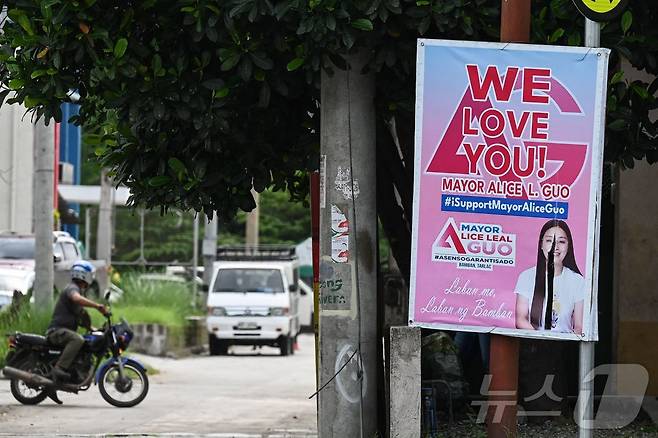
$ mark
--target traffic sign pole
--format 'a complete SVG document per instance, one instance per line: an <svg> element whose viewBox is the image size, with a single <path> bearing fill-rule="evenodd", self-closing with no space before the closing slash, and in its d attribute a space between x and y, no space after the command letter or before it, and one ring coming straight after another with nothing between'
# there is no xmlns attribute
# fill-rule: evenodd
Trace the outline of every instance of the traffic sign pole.
<svg viewBox="0 0 658 438"><path fill-rule="evenodd" d="M581 341L579 348L579 394L577 410L579 418L579 438L592 438L592 430L589 426L590 420L592 420L594 415L594 379L587 376L594 367L594 363L595 343L590 341ZM590 47L600 47L600 31L601 27L600 23L585 18L585 46ZM598 263L594 263L593 282L593 297L599 296L596 292L598 276ZM596 302L592 304L596 307ZM595 260L598 261L598 255Z"/></svg>

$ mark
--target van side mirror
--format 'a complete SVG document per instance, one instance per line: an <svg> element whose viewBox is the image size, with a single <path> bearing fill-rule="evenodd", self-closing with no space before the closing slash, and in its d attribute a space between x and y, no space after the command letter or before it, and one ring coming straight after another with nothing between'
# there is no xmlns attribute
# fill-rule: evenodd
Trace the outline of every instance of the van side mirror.
<svg viewBox="0 0 658 438"><path fill-rule="evenodd" d="M302 288L300 288L300 293L302 296L306 296L308 293Z"/></svg>
<svg viewBox="0 0 658 438"><path fill-rule="evenodd" d="M204 283L201 287L201 291L204 292L208 292L209 290L209 286L205 284Z"/></svg>
<svg viewBox="0 0 658 438"><path fill-rule="evenodd" d="M289 286L289 291L292 292L297 292L297 286L293 284L292 284L290 285Z"/></svg>
<svg viewBox="0 0 658 438"><path fill-rule="evenodd" d="M53 255L53 259L54 263L58 263L62 261L63 259L63 255L60 253L54 253Z"/></svg>

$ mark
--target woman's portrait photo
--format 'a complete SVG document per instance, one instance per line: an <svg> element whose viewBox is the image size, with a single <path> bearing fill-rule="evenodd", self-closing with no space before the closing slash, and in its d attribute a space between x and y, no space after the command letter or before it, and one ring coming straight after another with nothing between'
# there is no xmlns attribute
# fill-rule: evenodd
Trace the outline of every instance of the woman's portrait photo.
<svg viewBox="0 0 658 438"><path fill-rule="evenodd" d="M520 274L515 287L516 299L516 328L531 330L548 330L559 332L582 334L583 314L586 284L575 260L572 235L567 223L561 220L549 220L542 227L538 237L537 256L536 265L524 271Z"/></svg>

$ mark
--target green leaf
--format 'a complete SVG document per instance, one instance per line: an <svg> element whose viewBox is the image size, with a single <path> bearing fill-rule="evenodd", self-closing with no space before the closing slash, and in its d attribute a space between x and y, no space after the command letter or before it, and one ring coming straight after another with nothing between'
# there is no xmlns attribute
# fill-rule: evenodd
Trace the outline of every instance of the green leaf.
<svg viewBox="0 0 658 438"><path fill-rule="evenodd" d="M253 53L249 52L250 56L254 64L258 67L264 70L269 70L273 68L273 62L266 54L262 52L257 52Z"/></svg>
<svg viewBox="0 0 658 438"><path fill-rule="evenodd" d="M10 90L2 90L4 91L0 91L0 108L4 102L4 101L9 93L12 91Z"/></svg>
<svg viewBox="0 0 658 438"><path fill-rule="evenodd" d="M649 94L646 88L636 83L633 83L630 88L638 95L642 98L645 99L649 98Z"/></svg>
<svg viewBox="0 0 658 438"><path fill-rule="evenodd" d="M624 74L624 72L620 70L621 71L617 71L613 76L610 81L611 86L612 85L622 81Z"/></svg>
<svg viewBox="0 0 658 438"><path fill-rule="evenodd" d="M174 157L173 157L168 160L168 165L179 177L180 180L181 176L187 173L187 170L185 166L182 161Z"/></svg>
<svg viewBox="0 0 658 438"><path fill-rule="evenodd" d="M214 97L218 98L222 98L226 97L229 93L230 91L228 87L225 87L223 88L214 92Z"/></svg>
<svg viewBox="0 0 658 438"><path fill-rule="evenodd" d="M372 31L374 28L373 24L370 20L363 18L359 19L356 19L351 22L351 26L357 29L365 31Z"/></svg>
<svg viewBox="0 0 658 438"><path fill-rule="evenodd" d="M205 6L205 7L213 12L217 15L221 15L221 13L220 9L213 5L208 5L210 4L206 5Z"/></svg>
<svg viewBox="0 0 658 438"><path fill-rule="evenodd" d="M154 73L158 74L162 68L162 60L159 54L155 54L152 59L152 69Z"/></svg>
<svg viewBox="0 0 658 438"><path fill-rule="evenodd" d="M630 28L632 24L633 20L633 16L631 11L627 9L622 16L621 23L621 27L624 34L626 34Z"/></svg>
<svg viewBox="0 0 658 438"><path fill-rule="evenodd" d="M52 59L53 60L53 64L56 69L59 69L61 66L61 56L60 52L55 52Z"/></svg>
<svg viewBox="0 0 658 438"><path fill-rule="evenodd" d="M568 38L568 45L573 46L580 46L581 44L581 36L579 31L577 31L571 33Z"/></svg>
<svg viewBox="0 0 658 438"><path fill-rule="evenodd" d="M23 103L26 108L33 108L37 106L40 102L40 100L39 99L28 96L27 95Z"/></svg>
<svg viewBox="0 0 658 438"><path fill-rule="evenodd" d="M616 119L606 126L611 130L615 131L619 131L623 130L626 126L626 121L623 119Z"/></svg>
<svg viewBox="0 0 658 438"><path fill-rule="evenodd" d="M148 180L148 184L152 187L161 187L171 182L171 178L169 176L163 175L157 175L159 176L152 177Z"/></svg>
<svg viewBox="0 0 658 438"><path fill-rule="evenodd" d="M28 17L23 13L16 17L16 20L21 27L29 34L27 35L33 36L34 32L32 28L32 25Z"/></svg>
<svg viewBox="0 0 658 438"><path fill-rule="evenodd" d="M564 30L563 28L558 28L552 33L548 40L549 43L552 43L557 41L563 36L565 31Z"/></svg>
<svg viewBox="0 0 658 438"><path fill-rule="evenodd" d="M287 64L287 70L290 71L294 71L296 70L304 64L304 59L302 58L295 58Z"/></svg>
<svg viewBox="0 0 658 438"><path fill-rule="evenodd" d="M225 84L224 80L220 78L213 78L215 79L210 79L203 82L201 84L203 87L212 90L217 90L223 88Z"/></svg>
<svg viewBox="0 0 658 438"><path fill-rule="evenodd" d="M124 38L120 38L116 43L114 47L114 55L116 59L119 59L123 57L125 53L128 46L128 40Z"/></svg>
<svg viewBox="0 0 658 438"><path fill-rule="evenodd" d="M40 69L42 70L36 70L31 73L30 77L33 79L35 79L42 76L47 75L47 70L46 70Z"/></svg>
<svg viewBox="0 0 658 438"><path fill-rule="evenodd" d="M17 90L21 89L24 85L24 81L21 79L13 79L9 81L9 88L12 90Z"/></svg>
<svg viewBox="0 0 658 438"><path fill-rule="evenodd" d="M230 57L225 60L221 65L221 71L228 71L232 69L240 60L241 56L238 54Z"/></svg>

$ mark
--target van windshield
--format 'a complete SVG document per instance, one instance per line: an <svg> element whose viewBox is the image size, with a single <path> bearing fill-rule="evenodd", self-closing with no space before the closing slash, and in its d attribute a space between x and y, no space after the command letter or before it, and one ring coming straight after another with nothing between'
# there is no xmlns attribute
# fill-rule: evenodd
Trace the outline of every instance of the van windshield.
<svg viewBox="0 0 658 438"><path fill-rule="evenodd" d="M280 293L284 292L282 279L280 271L275 269L246 269L241 268L237 269L219 269L213 289L213 293L232 292L250 292L273 293Z"/></svg>

